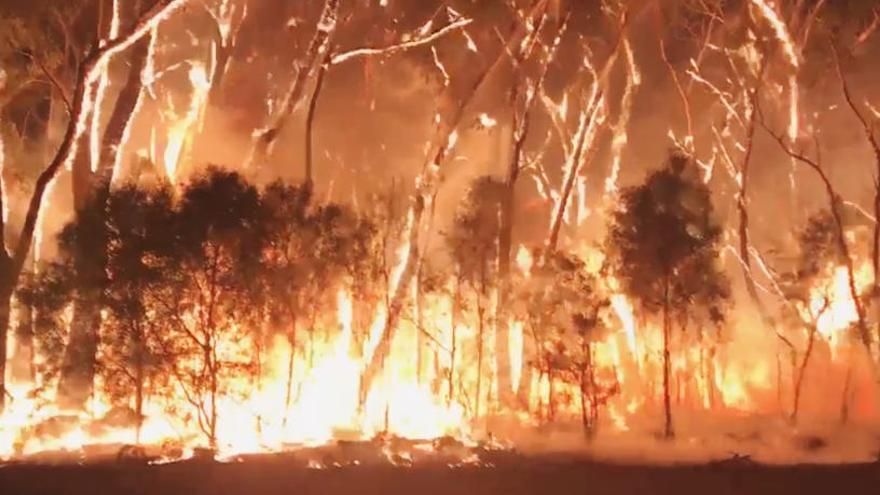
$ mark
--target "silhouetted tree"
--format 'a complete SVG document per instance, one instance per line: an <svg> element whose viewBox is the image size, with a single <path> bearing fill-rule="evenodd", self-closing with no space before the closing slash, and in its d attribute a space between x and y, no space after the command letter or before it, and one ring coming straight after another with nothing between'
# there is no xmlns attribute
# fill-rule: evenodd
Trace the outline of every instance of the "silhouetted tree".
<svg viewBox="0 0 880 495"><path fill-rule="evenodd" d="M251 344L258 342L262 301L259 278L262 265L261 254L266 237L258 191L237 174L211 168L206 174L198 175L184 190L168 233L175 242L163 289L157 295L157 306L170 329L163 343L163 352L174 360L170 369L187 400L194 407L197 423L212 447L216 447L219 406L218 401L225 395L235 395L245 392L234 387L233 378L252 377L257 367Z"/></svg>
<svg viewBox="0 0 880 495"><path fill-rule="evenodd" d="M806 382L807 370L817 342L822 340L818 326L820 318L830 309L834 295L830 292L833 288L831 282L837 269L846 265L846 261L842 256L838 246L837 229L836 221L829 210L821 210L810 217L798 236L798 253L778 275L778 283L785 303L783 315L791 327L803 332L803 356L798 360L796 347L792 346L791 361L793 373L793 393L790 417L793 423L797 421L801 408L801 400ZM854 336L858 335L857 321L849 324L848 333ZM843 217L849 227L855 224L849 218ZM845 390L843 401L845 411L847 399ZM794 339L801 340L798 335Z"/></svg>
<svg viewBox="0 0 880 495"><path fill-rule="evenodd" d="M168 390L171 377L166 371L170 357L163 352L162 339L166 337L168 327L156 302L156 295L161 294L170 278L169 271L174 265L174 238L168 235L167 230L173 219L174 209L172 194L169 188L163 185L151 190L140 189L130 185L114 191L108 199L104 218L106 231L106 282L103 292L103 305L105 316L101 325L102 338L98 350L98 375L102 378L103 390L114 403L132 408L138 442L144 415L144 404L151 395Z"/></svg>
<svg viewBox="0 0 880 495"><path fill-rule="evenodd" d="M585 435L589 438L594 434L600 410L610 396L616 393L616 379L607 379L614 370L601 369L595 358L594 343L603 338L606 327L604 314L609 302L595 274L589 272L584 261L572 254L556 251L533 269L528 280L521 282L518 297L521 302L527 328L537 350L532 365L546 376L549 384L548 419L555 418L556 407L555 386L557 381L574 384L578 389L582 423Z"/></svg>
<svg viewBox="0 0 880 495"><path fill-rule="evenodd" d="M472 185L461 211L457 214L453 227L447 235L447 243L463 280L473 291L477 316L477 380L475 392L474 415L479 417L481 401L486 327L490 324L489 316L491 290L495 287L497 280L498 239L500 230L499 215L501 200L504 193L504 184L492 178L484 177L476 180Z"/></svg>
<svg viewBox="0 0 880 495"><path fill-rule="evenodd" d="M166 328L154 305L154 296L168 280L169 261L173 256L173 239L167 230L174 215L170 190L162 186L149 191L127 186L110 193L106 201L92 204L63 229L59 236L59 256L53 261L45 264L22 285L17 296L35 309L35 333L39 351L44 360L39 370L41 381L46 387L59 377L70 336L70 308L78 295L83 280L76 270L82 263L78 258L102 257L106 269L101 277L90 280L90 290L97 306L105 315L102 325L103 342L97 352L101 357L95 362L97 374L102 377L103 391L119 409L130 411L130 425L135 426L139 435L145 400L169 378L163 367L166 361L158 342ZM107 235L106 249L82 249L98 228ZM108 207L101 213L91 211L104 205Z"/></svg>
<svg viewBox="0 0 880 495"><path fill-rule="evenodd" d="M288 406L292 401L294 359L299 346L298 329L304 326L309 338L308 354L311 360L314 344L314 327L322 309L334 304L335 293L331 289L346 285L361 287L373 280L367 267L371 259L370 248L375 233L371 222L356 215L349 209L335 204L314 205L309 202L311 191L309 186L291 186L274 182L263 192L262 199L267 232L267 243L263 255L264 259L263 276L267 306L274 328L283 328L290 346L286 400Z"/></svg>
<svg viewBox="0 0 880 495"><path fill-rule="evenodd" d="M618 210L612 215L607 242L611 265L625 292L638 301L647 312L662 315L663 349L663 395L665 419L664 437L674 436L670 396L670 350L674 316L684 322L702 312L713 322L720 322L724 314L724 303L729 297L728 279L719 269L718 264L721 229L715 222L709 189L693 175L695 166L683 154L673 153L664 168L649 175L643 184L623 190Z"/></svg>

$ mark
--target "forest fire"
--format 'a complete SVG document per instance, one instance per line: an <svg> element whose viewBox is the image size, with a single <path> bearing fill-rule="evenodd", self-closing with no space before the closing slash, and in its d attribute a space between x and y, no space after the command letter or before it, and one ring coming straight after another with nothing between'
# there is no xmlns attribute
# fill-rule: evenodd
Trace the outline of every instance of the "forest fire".
<svg viewBox="0 0 880 495"><path fill-rule="evenodd" d="M77 0L61 7L11 0L0 11L0 156L3 210L0 238L0 464L135 462L155 466L205 460L245 462L258 456L289 456L305 468L322 469L376 464L398 466L487 467L512 457L557 453L632 462L866 463L880 456L880 223L878 73L868 62L880 52L880 9L875 2L743 1L506 0L494 3L439 1Z"/></svg>

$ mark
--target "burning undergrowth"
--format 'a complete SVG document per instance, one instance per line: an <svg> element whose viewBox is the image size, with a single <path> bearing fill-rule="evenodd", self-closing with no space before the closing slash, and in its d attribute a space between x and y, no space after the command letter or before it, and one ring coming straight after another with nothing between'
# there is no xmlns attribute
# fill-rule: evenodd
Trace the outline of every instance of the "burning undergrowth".
<svg viewBox="0 0 880 495"><path fill-rule="evenodd" d="M1 432L5 457L35 461L113 459L164 462L210 457L232 462L275 451L309 467L410 463L491 465L493 456L557 450L660 460L713 459L740 452L768 461L871 458L876 440L841 448L840 441L873 413L857 342L847 337L859 318L848 298L847 271L834 263L834 236L822 234L829 218L818 216L802 234L802 253L777 280L787 302L788 352L744 352L741 347L765 347L775 336L756 334L753 326L729 319L727 279L714 269L718 248L711 234L694 235L692 213L712 211L704 185L682 173L682 157L675 157L641 186L625 190L606 249L547 255L521 247L512 262L508 335L502 338L498 324L497 207L492 181L477 182L442 245L452 256L451 272L425 258L404 307L394 307L390 298L402 283L407 215L380 199L372 213L359 213L341 205L312 203L309 189L276 183L259 189L234 172L212 169L176 190L163 182L124 186L110 193L105 211L68 225L59 236L59 255L29 276L18 295L31 313L34 381L13 382ZM61 408L56 393L83 394L63 387L78 271L93 265L96 254L105 270L92 286L103 323L94 364L97 379L81 411ZM396 311L397 322L378 374L365 386L365 371L381 344L388 317ZM108 251L82 251L77 239L100 231ZM853 427L810 429L840 414L853 415ZM820 399L823 392L843 386L839 400ZM797 420L807 413L810 422L798 429ZM786 420L769 414L782 406ZM712 411L714 422L701 418L701 411ZM825 377L805 378L821 369Z"/></svg>

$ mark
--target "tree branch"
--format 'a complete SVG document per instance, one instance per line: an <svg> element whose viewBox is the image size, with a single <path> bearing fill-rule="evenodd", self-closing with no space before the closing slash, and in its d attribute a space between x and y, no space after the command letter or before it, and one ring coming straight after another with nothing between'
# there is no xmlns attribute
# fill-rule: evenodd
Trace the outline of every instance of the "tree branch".
<svg viewBox="0 0 880 495"><path fill-rule="evenodd" d="M126 49L145 35L172 12L189 0L163 0L156 3L152 9L138 19L131 31L121 36L110 40L102 47L94 49L81 66L73 101L70 119L62 142L53 159L38 177L28 207L23 227L14 253L12 266L6 276L16 280L22 269L30 248L42 203L44 193L59 170L74 156L79 139L85 129L87 118L93 102L87 100L87 94L92 82L105 70L105 65L112 56Z"/></svg>
<svg viewBox="0 0 880 495"><path fill-rule="evenodd" d="M872 22L856 37L856 44L858 45L863 43L869 39L873 33L877 31L878 27L880 27L880 9L874 10L874 18Z"/></svg>
<svg viewBox="0 0 880 495"><path fill-rule="evenodd" d="M32 61L40 70L59 94L69 115L72 113L72 106L69 98L65 90L56 76L50 72L41 59L24 50L16 50L22 55Z"/></svg>
<svg viewBox="0 0 880 495"><path fill-rule="evenodd" d="M335 54L330 58L330 65L336 65L356 58L369 56L382 55L388 55L427 45L443 37L448 34L472 24L472 19L463 18L427 35L410 40L383 47L363 47Z"/></svg>
<svg viewBox="0 0 880 495"><path fill-rule="evenodd" d="M842 69L837 46L832 42L832 53L835 64L836 73L839 80L846 103L861 125L867 141L873 151L877 176L875 180L874 214L876 218L880 218L880 174L880 145L875 135L871 124L858 108L852 96L849 86ZM880 286L880 223L874 224L871 255L875 290Z"/></svg>
<svg viewBox="0 0 880 495"><path fill-rule="evenodd" d="M868 330L864 308L856 286L854 266L847 241L843 220L839 208L841 201L828 176L822 167L819 159L813 159L800 152L793 150L785 141L783 136L773 131L767 126L760 108L760 104L756 100L755 104L759 122L762 127L777 143L782 150L790 157L814 170L822 182L829 200L829 206L836 228L836 238L841 258L847 271L849 292L856 310L858 321L859 334L868 354L871 355L871 338Z"/></svg>

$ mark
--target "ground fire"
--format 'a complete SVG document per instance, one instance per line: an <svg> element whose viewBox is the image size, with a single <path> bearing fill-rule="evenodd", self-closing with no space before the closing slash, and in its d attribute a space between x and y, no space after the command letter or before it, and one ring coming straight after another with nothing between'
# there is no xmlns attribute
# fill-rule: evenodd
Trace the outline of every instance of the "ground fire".
<svg viewBox="0 0 880 495"><path fill-rule="evenodd" d="M0 463L133 459L156 465L196 458L246 462L249 456L285 453L321 469L359 464L489 466L514 452L578 452L598 458L639 462L753 460L774 464L872 462L880 456L880 185L880 74L872 62L880 52L880 5L876 1L774 0L565 0L433 1L81 0L66 2L2 1L0 7L0 153L2 206L0 269Z"/></svg>

